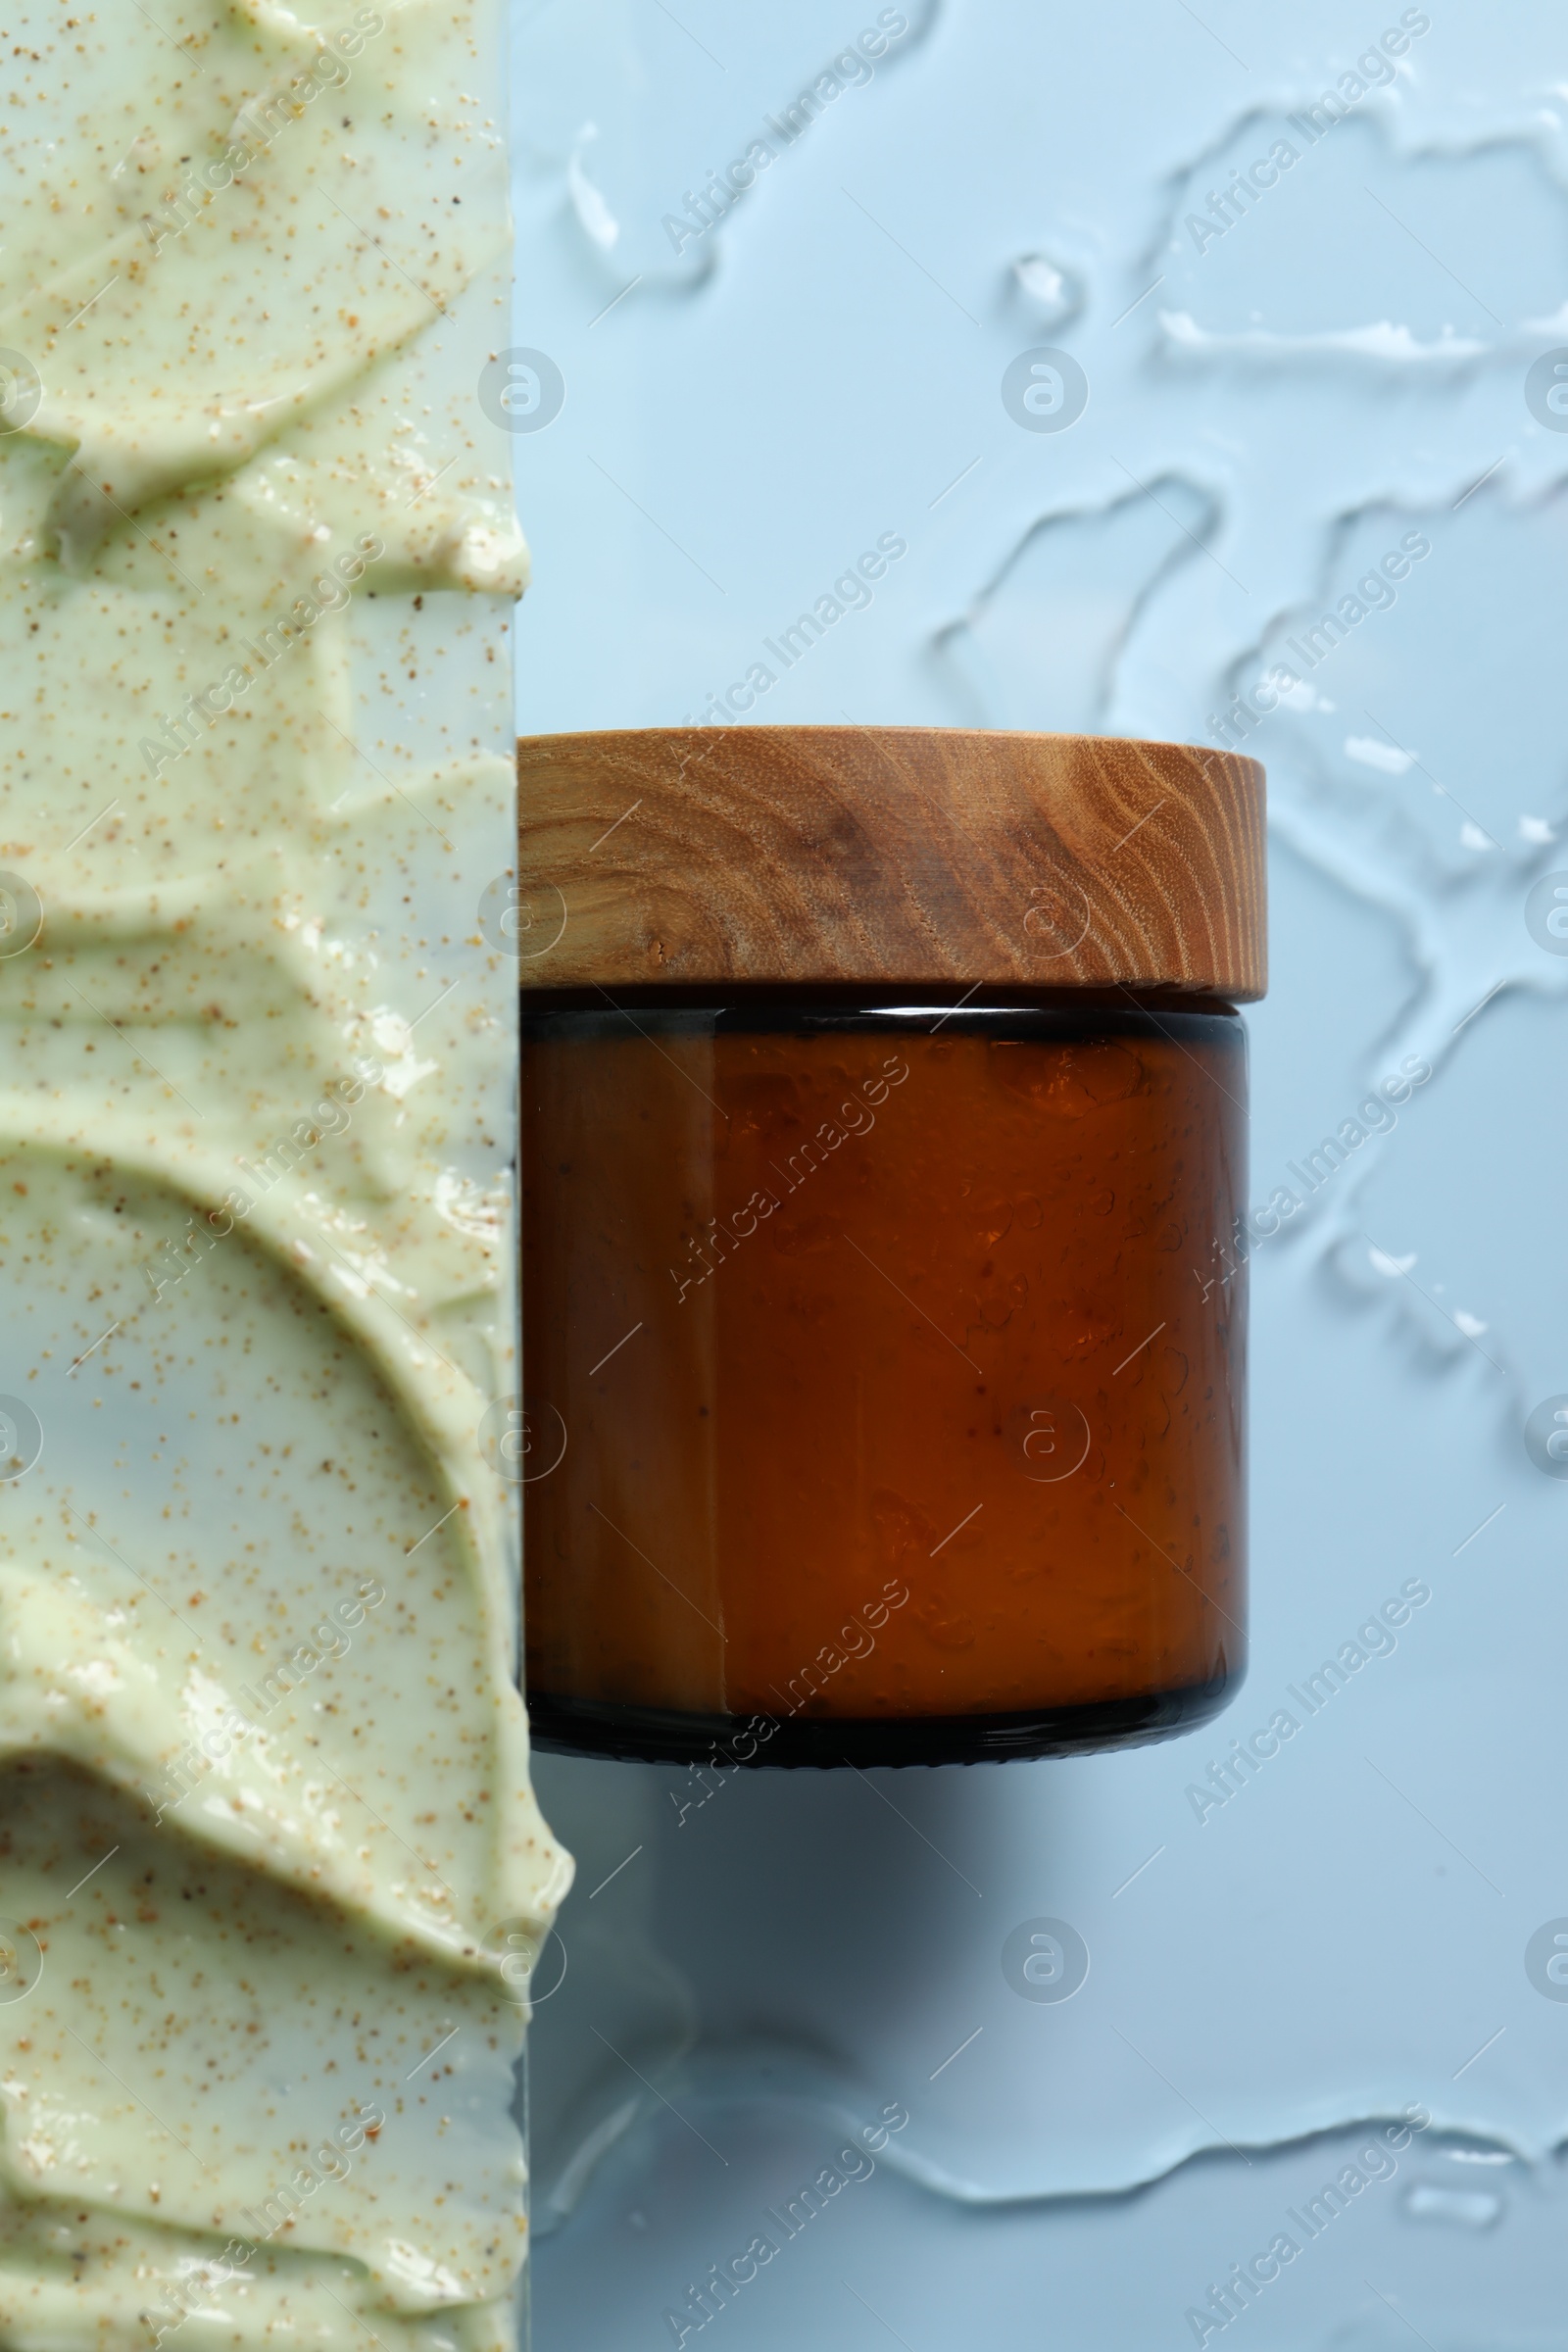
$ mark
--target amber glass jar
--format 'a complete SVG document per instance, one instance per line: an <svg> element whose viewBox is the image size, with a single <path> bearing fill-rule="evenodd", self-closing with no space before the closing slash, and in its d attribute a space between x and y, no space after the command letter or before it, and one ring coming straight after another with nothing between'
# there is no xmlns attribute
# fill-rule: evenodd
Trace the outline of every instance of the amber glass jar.
<svg viewBox="0 0 1568 2352"><path fill-rule="evenodd" d="M1246 1039L1234 1003L1261 990L1256 768L1180 747L896 730L744 730L577 739L523 746L524 888L539 951L523 964L522 1142L527 1684L536 1740L593 1753L768 1764L917 1763L1048 1754L1160 1737L1212 1713L1245 1666L1245 1267L1230 1246L1245 1183ZM715 871L761 849L792 930L767 932ZM940 934L919 953L898 935L913 911ZM909 844L935 843L946 864L922 871ZM686 906L670 872L692 858Z"/></svg>

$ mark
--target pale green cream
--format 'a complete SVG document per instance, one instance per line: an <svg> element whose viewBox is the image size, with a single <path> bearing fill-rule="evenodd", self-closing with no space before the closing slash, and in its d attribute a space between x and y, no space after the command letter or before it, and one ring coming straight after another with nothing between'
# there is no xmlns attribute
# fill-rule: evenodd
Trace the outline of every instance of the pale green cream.
<svg viewBox="0 0 1568 2352"><path fill-rule="evenodd" d="M484 1415L514 1385L509 1146L512 967L480 934L479 894L511 861L505 616L525 573L503 448L473 399L479 368L505 335L507 221L495 27L456 5L320 9L122 0L75 15L30 0L8 22L0 376L0 857L13 925L0 957L0 1394L23 1403L0 1512L0 2340L18 2346L272 2343L486 2352L512 2342L523 2242L521 2147L509 2111L523 2011L499 1972L538 1946L571 1872L534 1807L516 1690L514 1521Z"/></svg>

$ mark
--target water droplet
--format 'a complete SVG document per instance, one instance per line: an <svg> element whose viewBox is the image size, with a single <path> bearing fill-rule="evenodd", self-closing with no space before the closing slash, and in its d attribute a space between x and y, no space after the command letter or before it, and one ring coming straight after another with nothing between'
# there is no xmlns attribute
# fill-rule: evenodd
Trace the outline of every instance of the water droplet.
<svg viewBox="0 0 1568 2352"><path fill-rule="evenodd" d="M1014 277L1036 319L1043 326L1059 327L1075 317L1082 307L1083 291L1080 281L1070 272L1061 269L1042 253L1021 256L1013 265Z"/></svg>
<svg viewBox="0 0 1568 2352"><path fill-rule="evenodd" d="M1413 2219L1438 2221L1478 2230L1489 2228L1499 2219L1503 2209L1502 2197L1489 2191L1443 2188L1419 2182L1406 2191L1405 2208Z"/></svg>

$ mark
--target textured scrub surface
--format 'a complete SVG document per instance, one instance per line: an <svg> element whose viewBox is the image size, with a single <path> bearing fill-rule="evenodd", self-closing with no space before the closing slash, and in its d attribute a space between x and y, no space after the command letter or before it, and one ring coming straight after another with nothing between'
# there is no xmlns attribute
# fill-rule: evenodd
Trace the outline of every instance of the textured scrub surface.
<svg viewBox="0 0 1568 2352"><path fill-rule="evenodd" d="M533 1804L515 1666L515 1546L505 1440L513 1370L509 954L480 927L483 889L510 861L510 607L524 578L504 450L473 399L505 288L507 226L494 27L446 5L316 12L114 0L102 10L14 17L7 34L7 195L0 318L0 2339L24 2345L140 2345L182 2328L201 2343L494 2347L511 2341L524 2230L522 2148L511 2108L523 2011L512 1983L570 1876Z"/></svg>

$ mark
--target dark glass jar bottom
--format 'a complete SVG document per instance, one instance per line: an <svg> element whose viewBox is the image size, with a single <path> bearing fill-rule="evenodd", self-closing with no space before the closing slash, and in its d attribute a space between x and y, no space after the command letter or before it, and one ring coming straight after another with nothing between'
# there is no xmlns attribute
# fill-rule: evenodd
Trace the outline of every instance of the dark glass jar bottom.
<svg viewBox="0 0 1568 2352"><path fill-rule="evenodd" d="M1216 1714L1235 1695L1243 1675L1224 1671L1207 1683L1095 1702L1004 1713L902 1718L767 1718L680 1712L528 1691L532 1743L542 1750L625 1760L729 1767L818 1768L966 1764L1046 1758L1155 1742L1192 1729Z"/></svg>
<svg viewBox="0 0 1568 2352"><path fill-rule="evenodd" d="M1052 1756L1161 1738L1210 1714L1245 1652L1245 1269L1218 1246L1233 1231L1245 1167L1245 1035L1234 1011L1031 994L935 1004L837 988L574 1004L529 1002L521 1055L526 1678L545 1743L601 1755L814 1765ZM748 1726L775 1726L745 1754Z"/></svg>

